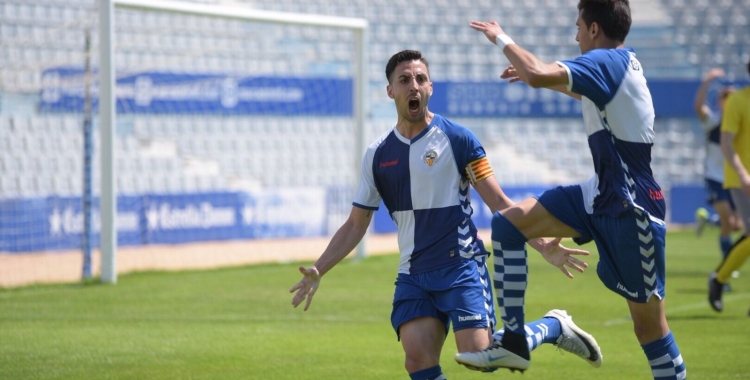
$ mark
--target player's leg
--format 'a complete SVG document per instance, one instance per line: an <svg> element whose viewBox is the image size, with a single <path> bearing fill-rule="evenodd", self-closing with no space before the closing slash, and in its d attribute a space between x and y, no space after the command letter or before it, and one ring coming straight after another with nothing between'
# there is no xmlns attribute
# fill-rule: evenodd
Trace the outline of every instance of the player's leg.
<svg viewBox="0 0 750 380"><path fill-rule="evenodd" d="M569 197L582 194L579 186L552 189L544 193L539 199L527 199L493 216L492 225L492 242L494 262L494 286L504 325L504 332L499 340L495 340L490 348L481 352L459 354L456 359L460 362L465 358L465 362L483 363L484 367L490 366L517 369L524 369L528 367L530 357L525 328L524 300L527 281L527 260L526 243L528 238L545 237L580 237L579 232L547 211L543 204L558 204L564 207L577 207L582 203L570 201ZM579 210L554 210L564 215L577 215Z"/></svg>
<svg viewBox="0 0 750 380"><path fill-rule="evenodd" d="M406 274L399 274L396 281L391 322L393 327L402 343L402 347L405 354L405 367L412 380L426 380L445 379L439 364L440 355L446 337L449 324L448 316L436 309L429 293L420 285L425 274L412 275Z"/></svg>
<svg viewBox="0 0 750 380"><path fill-rule="evenodd" d="M678 380L685 379L687 374L685 365L678 347L668 325L664 310L664 301L653 295L648 302L640 303L628 300L628 304L633 321L635 334L648 360L654 379L663 380L677 379Z"/></svg>
<svg viewBox="0 0 750 380"><path fill-rule="evenodd" d="M666 295L666 269L665 250L666 226L664 222L653 217L643 210L635 209L623 213L617 217L597 216L591 218L596 230L596 241L600 256L597 273L602 281L607 287L627 300L634 326L634 332L646 356L655 380L685 379L686 371L679 349L669 329L664 311L663 299Z"/></svg>
<svg viewBox="0 0 750 380"><path fill-rule="evenodd" d="M734 230L736 223L735 219L736 215L734 208L729 198L729 194L726 190L722 189L723 196L721 196L711 204L719 216L720 235L719 233L719 243L722 255L722 259L726 258L733 244L731 235Z"/></svg>
<svg viewBox="0 0 750 380"><path fill-rule="evenodd" d="M492 244L495 270L494 285L505 330L502 342L505 347L525 359L529 359L529 353L526 347L526 335L523 329L525 324L524 303L528 272L526 243L529 239L541 237L579 237L580 235L576 230L564 223L550 213L539 200L531 198L523 201L493 216L492 225ZM545 192L544 196L548 198L567 198L566 194L556 189Z"/></svg>
<svg viewBox="0 0 750 380"><path fill-rule="evenodd" d="M399 329L400 337L405 355L405 367L409 375L412 380L432 380L445 379L439 365L440 355L446 336L445 324L439 319L432 317L421 317L408 321L401 325Z"/></svg>
<svg viewBox="0 0 750 380"><path fill-rule="evenodd" d="M560 349L573 353L586 361L591 365L598 368L602 362L601 350L594 337L589 334L576 325L565 310L551 310L543 318L529 323L524 326L527 337L528 350L532 351L545 343L556 345ZM488 372L500 368L518 369L522 371L528 367L529 361L520 358L502 346L502 341L505 331L502 329L494 334L492 345L482 351L460 352L454 357L456 361L471 369Z"/></svg>
<svg viewBox="0 0 750 380"><path fill-rule="evenodd" d="M712 308L717 311L723 311L723 306L722 299L723 285L727 283L731 277L732 272L740 268L750 255L750 239L746 237L750 234L750 223L747 222L750 220L750 197L744 194L741 189L730 189L731 196L739 214L745 225L745 233L743 237L735 243L726 259L722 261L716 272L711 275L709 279L709 302Z"/></svg>

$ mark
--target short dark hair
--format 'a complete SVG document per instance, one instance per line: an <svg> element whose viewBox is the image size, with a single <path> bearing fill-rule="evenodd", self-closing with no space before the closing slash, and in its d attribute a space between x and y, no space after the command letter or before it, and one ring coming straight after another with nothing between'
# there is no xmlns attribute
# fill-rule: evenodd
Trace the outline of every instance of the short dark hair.
<svg viewBox="0 0 750 380"><path fill-rule="evenodd" d="M400 63L408 61L419 60L424 63L428 70L429 75L429 64L427 60L422 55L420 51L412 50L404 50L400 52L393 55L389 60L386 66L385 73L387 79L390 84L391 82L391 76L395 69Z"/></svg>
<svg viewBox="0 0 750 380"><path fill-rule="evenodd" d="M632 22L629 4L629 0L580 0L578 6L578 10L581 11L581 17L588 28L594 22L596 22L608 38L615 40L623 43L629 32Z"/></svg>

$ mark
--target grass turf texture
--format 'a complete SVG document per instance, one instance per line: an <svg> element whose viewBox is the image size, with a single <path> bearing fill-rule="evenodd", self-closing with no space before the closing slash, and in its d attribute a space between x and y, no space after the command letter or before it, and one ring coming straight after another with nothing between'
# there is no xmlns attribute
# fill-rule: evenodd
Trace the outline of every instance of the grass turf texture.
<svg viewBox="0 0 750 380"><path fill-rule="evenodd" d="M296 264L269 265L180 273L140 273L121 276L116 286L89 284L40 286L0 290L0 379L407 379L401 347L388 321L398 256L373 256L361 262L344 261L324 278L309 312L291 308L288 289L300 279ZM603 350L604 364L596 370L571 353L560 354L553 345L545 345L533 352L531 368L522 375L501 371L491 374L474 373L454 363L455 344L452 333L448 336L440 365L449 379L517 378L522 379L651 379L645 357L635 339L624 300L602 286L594 270L598 258L592 244L586 247L592 251L587 272L569 280L530 249L530 275L526 306L529 320L539 318L551 308L566 308L580 327L595 335ZM690 379L750 379L750 362L746 357L750 339L750 270L746 267L740 278L732 281L733 292L725 294L725 311L717 314L708 308L706 277L719 263L718 245L715 228L697 239L690 231L669 233L667 251L668 275L666 307L668 318L685 360Z"/></svg>

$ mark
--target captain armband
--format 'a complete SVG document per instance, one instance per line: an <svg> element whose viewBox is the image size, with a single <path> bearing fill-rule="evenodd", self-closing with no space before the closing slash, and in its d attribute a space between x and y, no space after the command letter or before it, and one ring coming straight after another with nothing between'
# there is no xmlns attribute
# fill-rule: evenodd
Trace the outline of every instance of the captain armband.
<svg viewBox="0 0 750 380"><path fill-rule="evenodd" d="M472 185L474 185L478 182L491 176L494 175L493 171L487 158L485 157L479 159L468 164L466 168L466 173L468 178Z"/></svg>

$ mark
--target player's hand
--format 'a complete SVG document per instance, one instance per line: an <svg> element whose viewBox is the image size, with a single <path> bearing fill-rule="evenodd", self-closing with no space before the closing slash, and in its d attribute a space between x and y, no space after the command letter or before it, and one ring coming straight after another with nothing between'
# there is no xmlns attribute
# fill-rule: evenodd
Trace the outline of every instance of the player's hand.
<svg viewBox="0 0 750 380"><path fill-rule="evenodd" d="M509 65L503 72L500 77L502 79L509 79L509 83L513 83L515 82L522 81L513 65Z"/></svg>
<svg viewBox="0 0 750 380"><path fill-rule="evenodd" d="M307 268L300 266L299 270L303 275L302 279L290 289L290 293L292 293L296 290L297 292L293 298L292 303L293 307L298 307L306 298L307 300L304 309L304 311L308 310L314 295L319 285L321 277L316 267L314 266Z"/></svg>
<svg viewBox="0 0 750 380"><path fill-rule="evenodd" d="M496 21L487 22L477 21L471 21L470 26L474 29L483 32L490 42L496 45L496 37L501 34L506 34Z"/></svg>
<svg viewBox="0 0 750 380"><path fill-rule="evenodd" d="M572 278L574 277L566 266L575 270L581 273L588 267L587 263L582 261L572 255L579 255L588 256L590 252L583 250L566 248L560 244L562 238L555 238L544 245L540 252L545 259L551 264L561 270L567 277Z"/></svg>
<svg viewBox="0 0 750 380"><path fill-rule="evenodd" d="M719 68L713 68L707 72L705 79L707 81L711 81L715 79L720 78L725 76L725 72L723 69Z"/></svg>

